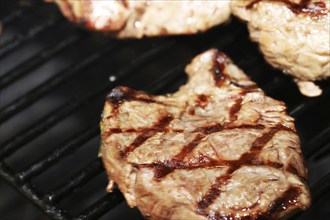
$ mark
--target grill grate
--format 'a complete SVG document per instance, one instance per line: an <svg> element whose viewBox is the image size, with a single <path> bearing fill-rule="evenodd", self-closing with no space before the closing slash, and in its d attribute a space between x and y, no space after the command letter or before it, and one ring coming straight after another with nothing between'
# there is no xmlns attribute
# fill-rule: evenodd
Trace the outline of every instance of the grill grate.
<svg viewBox="0 0 330 220"><path fill-rule="evenodd" d="M43 32L45 30L51 28L61 20L60 17L57 17L44 21L41 23L32 28L25 33L17 35L10 40L6 42L3 43L0 52L0 58L11 52L29 40L35 37L39 34Z"/></svg>
<svg viewBox="0 0 330 220"><path fill-rule="evenodd" d="M0 17L4 30L1 37L0 60L0 78L0 121L1 125L0 176L40 209L53 219L92 219L105 218L116 219L115 210L120 208L124 198L117 188L112 194L105 194L106 179L101 160L97 158L99 129L98 122L106 92L117 85L124 85L158 94L175 91L186 79L183 70L186 63L197 54L211 47L215 47L227 53L233 60L239 66L271 96L286 102L290 115L295 116L298 133L301 137L302 147L311 175L310 181L313 200L313 206L309 211L296 215L292 219L324 218L329 215L327 208L329 204L330 178L329 164L330 160L330 120L328 116L330 89L329 81L320 83L324 90L323 95L317 98L307 98L300 95L290 78L273 69L265 62L256 45L250 42L245 26L235 19L228 25L216 28L206 33L194 36L183 36L134 40L116 40L100 34L83 31L66 22L53 5L43 4L37 1L28 1L23 5L18 1L1 1ZM139 213L132 213L130 218L141 219ZM16 59L23 52L28 55L23 59ZM22 22L25 28L21 30ZM83 197L85 202L80 202Z"/></svg>

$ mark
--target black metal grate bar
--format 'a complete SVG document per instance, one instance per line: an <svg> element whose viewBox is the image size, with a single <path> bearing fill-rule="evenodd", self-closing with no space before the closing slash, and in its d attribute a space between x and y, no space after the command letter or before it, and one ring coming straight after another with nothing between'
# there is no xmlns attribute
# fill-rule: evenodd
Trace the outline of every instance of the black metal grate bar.
<svg viewBox="0 0 330 220"><path fill-rule="evenodd" d="M322 96L314 98L305 98L305 99L302 103L295 107L290 111L290 115L296 118L298 117L304 112L308 109L309 109L314 106L314 105L323 101L329 99L330 93L330 87L329 87L325 89L324 88Z"/></svg>
<svg viewBox="0 0 330 220"><path fill-rule="evenodd" d="M155 59L155 56L166 50L168 50L172 47L174 46L174 42L170 41L168 42L167 42L158 46L158 47L153 48L146 52L142 54L138 57L130 62L130 64L126 66L119 71L117 75L123 78L123 76L125 76L132 72L134 72L137 68L147 64L150 60Z"/></svg>
<svg viewBox="0 0 330 220"><path fill-rule="evenodd" d="M323 146L330 142L330 124L328 127L311 140L303 149L303 153L306 159L308 159L310 158L318 152L322 146Z"/></svg>
<svg viewBox="0 0 330 220"><path fill-rule="evenodd" d="M34 163L24 170L17 174L17 178L21 181L29 181L33 177L38 175L62 159L68 156L75 151L81 147L86 142L94 137L99 134L99 126L94 126L96 127L89 128L84 131L77 134L64 143L55 148L55 151L51 151L48 155L45 156L40 160Z"/></svg>
<svg viewBox="0 0 330 220"><path fill-rule="evenodd" d="M92 220L97 219L106 213L110 210L114 208L122 202L124 201L124 197L123 196L119 190L115 190L110 194L108 194L103 197L90 206L85 212L80 215L75 219L84 220Z"/></svg>
<svg viewBox="0 0 330 220"><path fill-rule="evenodd" d="M70 217L65 211L58 208L49 204L45 201L41 200L40 196L29 183L21 183L17 181L13 172L7 165L2 162L0 162L0 176L17 190L25 197L45 212L46 214L54 219L69 219Z"/></svg>
<svg viewBox="0 0 330 220"><path fill-rule="evenodd" d="M311 187L312 201L314 201L314 206L317 201L319 201L325 194L326 196L326 193L330 192L330 173L328 173L328 174L316 183Z"/></svg>
<svg viewBox="0 0 330 220"><path fill-rule="evenodd" d="M37 36L37 35L50 28L57 24L60 21L64 19L60 16L54 16L54 17L39 24L29 30L25 33L16 35L14 38L3 43L0 48L0 58L1 58L16 49L24 43L29 40Z"/></svg>
<svg viewBox="0 0 330 220"><path fill-rule="evenodd" d="M78 217L80 219L96 219L104 214L113 208L114 204L113 203L113 197L117 198L116 200L116 204L118 204L124 200L124 199L121 193L118 189L116 189L109 195L107 195L102 198L93 205L83 214ZM177 74L179 71L181 72L184 65L179 65L171 70L164 74L159 78L148 86L148 88L152 89L153 92L159 92L162 88L163 90L164 86L172 80L178 77ZM67 184L63 184L62 187L66 187ZM67 194L68 192L69 191L64 192ZM85 182L80 183L81 184Z"/></svg>
<svg viewBox="0 0 330 220"><path fill-rule="evenodd" d="M77 135L77 139L68 142L68 144L52 153L44 159L34 164L24 171L19 173L17 176L23 181L27 181L28 180L42 171L46 169L64 156L68 156L68 151L72 151L84 142L97 134L99 130L97 126L96 128L89 129L85 132ZM96 175L103 170L102 164L99 159L98 159L82 170L75 175L69 180L62 184L46 196L47 200L53 203L63 198L68 195L71 191L76 189L91 179ZM117 203L121 202L123 198L120 192L115 191L110 195L106 196L96 203L97 204L101 203L101 206L90 207L89 211L79 217L82 218L93 219L103 214L113 207L111 200L115 196ZM173 75L178 71L182 69L183 65L181 65L168 72L162 77L163 81L161 79L157 79L154 83L151 84L150 88L154 88L155 92L163 87L158 85L157 89L151 85L156 85L162 81L168 83L170 79L173 79ZM110 201L104 201L103 202L104 198L110 199Z"/></svg>
<svg viewBox="0 0 330 220"><path fill-rule="evenodd" d="M84 70L89 67L96 62L103 56L108 53L112 51L116 48L111 44L101 50L91 55L90 55L75 65L67 68L46 81L25 94L24 96L17 99L13 101L1 109L0 110L0 124L8 120L14 115L27 107L66 81L76 75L80 73L80 71ZM168 44L165 44L160 47L156 49L152 49L133 61L127 68L122 70L119 75L125 75L134 70L137 66L141 66L150 60L151 56L164 50L170 48L168 47L173 46L173 42Z"/></svg>
<svg viewBox="0 0 330 220"><path fill-rule="evenodd" d="M322 178L311 187L310 190L312 198L310 199L312 200L311 207L313 207L317 205L318 201L320 201L326 194L330 192L330 173L327 174L327 175ZM304 215L304 212L299 212L294 215L289 219L299 220L300 218L300 216Z"/></svg>
<svg viewBox="0 0 330 220"><path fill-rule="evenodd" d="M1 109L0 110L0 124L8 120L14 115L27 107L60 85L74 76L78 74L82 71L89 67L96 62L105 54L115 49L114 45L109 45L102 50L87 57L83 59L78 63L73 66L71 66L64 70L56 74L38 86L28 92L24 94L24 96L17 99L13 101Z"/></svg>
<svg viewBox="0 0 330 220"><path fill-rule="evenodd" d="M84 96L76 98L75 100L71 100L53 111L49 114L39 120L28 128L24 129L24 132L18 132L23 135L18 135L9 140L2 144L4 146L0 150L0 159L7 157L40 135L45 132L49 129L63 120L81 107L88 104L101 94L105 94L108 89L113 85L111 84L106 86L88 93Z"/></svg>
<svg viewBox="0 0 330 220"><path fill-rule="evenodd" d="M93 205L83 214L78 217L80 219L89 219L91 220L96 219L104 214L113 208L114 205L118 204L124 200L124 198L119 190L115 189L110 195L106 195ZM157 80L148 85L148 89L149 88L154 92L158 92L162 89L163 89L165 85L174 79L178 77L177 73L182 71L182 69L185 65L183 64L176 67L162 75L162 77L157 78ZM113 196L115 196L116 200L116 204L113 204Z"/></svg>
<svg viewBox="0 0 330 220"><path fill-rule="evenodd" d="M85 142L99 133L99 127L95 127L91 129L88 129L84 132L76 135L75 138L71 139L62 147L58 147L55 151L51 153L43 159L32 165L28 168L18 174L17 177L22 181L27 181L31 178L48 168L59 160L68 155L79 147ZM57 189L52 193L48 195L49 200L56 201L64 196L71 190L75 189L79 183L81 186L86 180L81 178L87 173L94 172L99 168L93 163L82 171L77 175L67 182L71 184L69 188L67 183L62 184L62 186ZM176 72L182 69L183 65L180 65L164 75L168 77L162 77L151 84L150 88L154 88L155 92L163 87L158 85L157 89L151 85L156 85L162 81L163 82L168 83L170 79L172 79ZM85 178L90 179L91 177L90 175ZM99 163L98 161L94 163Z"/></svg>
<svg viewBox="0 0 330 220"><path fill-rule="evenodd" d="M71 192L77 189L85 183L89 181L98 174L102 172L103 170L103 166L100 158L98 158L95 160L86 167L81 170L74 175L65 182L51 191L50 193L46 194L44 199L48 200L49 202L50 203L54 203L70 195L70 191Z"/></svg>
<svg viewBox="0 0 330 220"><path fill-rule="evenodd" d="M66 49L70 46L77 42L81 39L83 35L79 35L75 34L76 35L71 35L66 39L62 40L51 46L46 48L46 49L32 57L27 60L12 70L4 74L3 75L0 79L0 90L6 87L21 77L27 74L32 70L48 60L64 49Z"/></svg>
<svg viewBox="0 0 330 220"><path fill-rule="evenodd" d="M48 129L55 125L65 118L78 109L82 106L86 105L96 97L106 93L113 85L112 83L108 83L93 91L89 92L84 96L80 96L75 100L71 100L67 103L61 106L46 116L39 120L27 129L24 129L24 132L19 132L19 135L5 142L0 150L0 159L8 156L43 133ZM155 55L165 50L166 49L170 49L169 44L165 44L161 46L152 49L134 60L130 66L136 67L134 68L128 68L124 71L120 77L126 76L129 72L128 70L133 70L139 66L143 65L151 59L153 59Z"/></svg>
<svg viewBox="0 0 330 220"><path fill-rule="evenodd" d="M314 161L318 161L318 160L322 159L330 154L330 142L327 143L327 144L320 148L316 154L315 153Z"/></svg>
<svg viewBox="0 0 330 220"><path fill-rule="evenodd" d="M149 84L146 88L146 89L150 89L153 93L161 92L159 91L162 90L166 84L167 84L171 81L177 78L181 78L180 74L178 73L183 72L184 64L177 66L163 74L159 77L153 82Z"/></svg>
<svg viewBox="0 0 330 220"><path fill-rule="evenodd" d="M97 219L103 215L110 210L114 208L122 202L123 202L124 198L120 191L116 190L110 194L108 194L103 197L99 200L90 206L83 214L79 215L78 219L82 219L82 220L86 219L90 220Z"/></svg>
<svg viewBox="0 0 330 220"><path fill-rule="evenodd" d="M19 8L20 9L15 10L8 15L6 16L2 19L1 20L2 25L7 25L13 21L17 19L22 17L25 13L32 9L36 9L37 6L40 5L40 2L36 1L31 1L33 2L29 2L26 6L25 4L24 6Z"/></svg>
<svg viewBox="0 0 330 220"><path fill-rule="evenodd" d="M55 151L52 151L49 155L45 156L40 160L34 163L24 170L20 172L17 176L21 181L27 181L33 177L41 173L61 159L69 155L69 152L73 152L77 149L85 142L92 138L98 134L99 134L99 127L97 126L95 127L89 128L82 132L80 132L63 144L57 147ZM155 92L159 92L158 91L164 88L164 86L172 80L178 77L178 72L181 72L184 65L179 65L171 70L164 74L155 81L147 87L151 89Z"/></svg>

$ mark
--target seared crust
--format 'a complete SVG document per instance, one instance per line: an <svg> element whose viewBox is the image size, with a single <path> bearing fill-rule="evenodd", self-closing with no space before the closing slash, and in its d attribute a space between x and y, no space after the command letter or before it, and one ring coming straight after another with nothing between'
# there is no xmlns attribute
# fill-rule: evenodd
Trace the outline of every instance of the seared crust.
<svg viewBox="0 0 330 220"><path fill-rule="evenodd" d="M329 10L330 4L330 0L276 0L272 1L260 0L235 0L231 2L232 13L248 23L251 39L259 43L266 60L272 65L295 77L297 82L313 81L323 79L330 77L330 15ZM302 93L309 96L316 96L321 94L321 90L310 82L308 83L298 83Z"/></svg>
<svg viewBox="0 0 330 220"><path fill-rule="evenodd" d="M292 118L286 114L284 104L268 97L240 70L223 54L215 50L210 50L194 58L186 68L189 78L188 83L180 88L178 92L164 96L155 96L123 87L118 87L112 90L107 98L101 123L102 131L102 158L112 186L112 181L116 182L131 207L137 206L144 215L154 219L256 219L261 218L278 219L300 209L306 209L310 204L310 195L305 181L307 175Z"/></svg>
<svg viewBox="0 0 330 220"><path fill-rule="evenodd" d="M204 31L214 26L222 23L228 20L230 16L230 0L224 0L220 1L212 0L207 2L192 0L179 1L171 0L161 1L139 0L120 0L110 1L88 0L47 0L56 2L65 16L72 21L93 30L113 32L114 35L120 38L132 37L139 38L146 36L155 36L185 34L191 34Z"/></svg>

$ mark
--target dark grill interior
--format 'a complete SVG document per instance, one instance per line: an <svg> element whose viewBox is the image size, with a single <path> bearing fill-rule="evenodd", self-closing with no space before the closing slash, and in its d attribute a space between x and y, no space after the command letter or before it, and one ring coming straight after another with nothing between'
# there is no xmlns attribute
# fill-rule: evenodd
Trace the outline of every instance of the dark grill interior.
<svg viewBox="0 0 330 220"><path fill-rule="evenodd" d="M313 198L313 206L308 211L296 215L291 219L324 219L329 216L330 198L330 119L329 115L330 105L330 80L319 83L324 90L323 95L317 98L308 98L301 95L292 80L277 70L272 69L264 60L256 44L250 42L245 25L235 19L229 24L195 36L183 36L145 39L141 40L117 40L103 34L82 30L66 21L55 6L37 1L1 1L0 18L2 25L0 56L0 144L0 188L0 215L7 219L28 219L19 212L7 214L18 208L18 204L33 203L52 219L68 219L76 217L80 219L142 219L137 209L129 209L118 190L111 194L105 192L107 178L100 160L97 156L99 144L99 132L98 125L105 97L108 91L116 85L123 85L157 94L172 92L187 81L183 70L186 63L196 55L211 47L216 47L228 54L269 96L283 101L287 104L289 113L296 118L296 125L310 174L309 181ZM30 201L22 201L11 192L7 192L5 181ZM29 216L33 216L34 208L28 208Z"/></svg>

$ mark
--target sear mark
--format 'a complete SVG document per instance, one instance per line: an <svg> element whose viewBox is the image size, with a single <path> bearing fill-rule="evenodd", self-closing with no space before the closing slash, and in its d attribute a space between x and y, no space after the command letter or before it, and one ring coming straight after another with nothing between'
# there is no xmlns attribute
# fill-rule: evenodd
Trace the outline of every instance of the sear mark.
<svg viewBox="0 0 330 220"><path fill-rule="evenodd" d="M225 68L230 62L229 58L224 54L218 51L217 52L215 55L213 62L213 66L211 70L215 83L218 87L222 86L226 79L228 78L224 71Z"/></svg>
<svg viewBox="0 0 330 220"><path fill-rule="evenodd" d="M326 3L321 1L316 2L312 2L312 0L302 0L298 3L292 2L292 0L273 0L278 2L282 2L287 5L287 6L293 13L298 14L302 13L304 14L308 14L312 16L323 16L328 14L329 12L326 6ZM246 9L251 9L258 3L262 1L263 0L254 0L246 6Z"/></svg>
<svg viewBox="0 0 330 220"><path fill-rule="evenodd" d="M274 136L278 132L282 130L293 132L293 130L281 125L276 125L278 126L272 128L267 132L263 133L263 135L255 139L250 148L249 152L243 154L238 160L226 161L219 161L217 165L225 165L230 166L226 174L217 178L217 179L212 185L206 194L198 204L197 212L201 214L208 212L202 211L209 207L220 194L222 186L226 184L230 180L231 174L232 174L241 167L245 165L260 165L273 167L278 168L283 167L283 165L278 163L266 162L258 161L258 156L263 148Z"/></svg>
<svg viewBox="0 0 330 220"><path fill-rule="evenodd" d="M140 133L134 140L131 144L122 151L119 152L119 156L124 159L126 159L129 153L130 153L140 146L147 140L159 132L163 132L173 119L173 117L169 115L166 115L166 116L160 119L153 127L141 129L139 132Z"/></svg>
<svg viewBox="0 0 330 220"><path fill-rule="evenodd" d="M208 101L209 97L203 94L199 95L198 95L195 101L197 106L202 107L200 108L204 108L208 105Z"/></svg>

